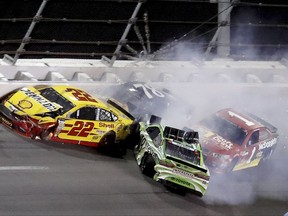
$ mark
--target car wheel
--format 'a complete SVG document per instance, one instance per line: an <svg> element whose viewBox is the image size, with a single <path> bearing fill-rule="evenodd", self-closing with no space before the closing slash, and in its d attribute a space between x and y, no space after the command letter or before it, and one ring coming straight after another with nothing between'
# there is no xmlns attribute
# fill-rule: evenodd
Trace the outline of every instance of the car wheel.
<svg viewBox="0 0 288 216"><path fill-rule="evenodd" d="M171 186L165 185L166 189L170 192L183 196L185 196L187 194L187 190L183 188L177 187L173 186L175 187Z"/></svg>
<svg viewBox="0 0 288 216"><path fill-rule="evenodd" d="M100 145L100 150L101 150L106 154L113 156L118 156L116 157L123 156L126 152L126 148L123 142L116 142L116 135L114 131L111 131L109 132L103 136L99 143Z"/></svg>
<svg viewBox="0 0 288 216"><path fill-rule="evenodd" d="M138 142L134 147L134 155L137 155L139 152L141 148L141 144Z"/></svg>
<svg viewBox="0 0 288 216"><path fill-rule="evenodd" d="M104 147L110 147L114 145L115 143L115 139L116 137L115 132L111 131L110 131L102 137L100 141L100 145Z"/></svg>
<svg viewBox="0 0 288 216"><path fill-rule="evenodd" d="M150 176L148 177L153 177L156 172L155 173L154 165L155 167L155 162L151 154L145 154L143 157L143 158L140 165L141 172L145 175Z"/></svg>
<svg viewBox="0 0 288 216"><path fill-rule="evenodd" d="M130 135L127 137L126 141L126 145L128 149L132 149L132 151L134 147L139 143L140 139L140 127L139 122L134 122L130 127Z"/></svg>

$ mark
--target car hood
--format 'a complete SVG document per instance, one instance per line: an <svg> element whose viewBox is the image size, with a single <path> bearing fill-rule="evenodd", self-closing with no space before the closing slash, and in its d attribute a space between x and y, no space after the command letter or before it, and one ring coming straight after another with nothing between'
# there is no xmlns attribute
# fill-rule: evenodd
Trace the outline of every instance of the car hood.
<svg viewBox="0 0 288 216"><path fill-rule="evenodd" d="M200 126L200 128L198 125L197 129L199 133L200 142L203 148L207 150L219 153L227 153L236 150L237 147L236 144L232 143L232 142L227 140L221 136L212 131L205 127Z"/></svg>
<svg viewBox="0 0 288 216"><path fill-rule="evenodd" d="M35 88L31 87L27 88L24 88L20 89L15 93L9 99L6 103L5 106L13 110L13 107L10 105L12 105L23 112L29 115L33 115L45 113L49 112L53 112L58 110L62 107L61 106L55 103L48 100L39 94L39 93Z"/></svg>

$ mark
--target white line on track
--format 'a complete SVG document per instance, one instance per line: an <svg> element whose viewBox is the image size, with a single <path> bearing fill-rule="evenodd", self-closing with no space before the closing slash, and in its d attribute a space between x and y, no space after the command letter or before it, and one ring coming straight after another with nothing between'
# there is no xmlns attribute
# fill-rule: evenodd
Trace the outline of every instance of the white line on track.
<svg viewBox="0 0 288 216"><path fill-rule="evenodd" d="M14 171L29 170L47 170L51 168L44 166L0 166L0 171Z"/></svg>

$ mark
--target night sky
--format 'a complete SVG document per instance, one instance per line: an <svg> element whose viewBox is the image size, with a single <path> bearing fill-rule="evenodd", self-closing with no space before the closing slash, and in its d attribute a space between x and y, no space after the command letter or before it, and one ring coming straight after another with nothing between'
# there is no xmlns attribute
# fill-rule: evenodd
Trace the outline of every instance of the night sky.
<svg viewBox="0 0 288 216"><path fill-rule="evenodd" d="M64 57L69 58L88 58L99 59L103 55L111 58L138 1L121 1L49 0L44 9L41 18L30 35L31 39L27 41L25 48L26 52L21 52L21 58ZM118 58L123 59L134 57L143 57L143 50L146 58L161 48L166 48L156 59L183 60L189 60L195 56L201 57L205 51L217 28L217 5L206 1L179 1L149 0L142 5L137 17L137 21L132 27L127 37L126 46L121 48ZM255 60L279 60L287 55L288 43L288 1L286 5L281 1L255 1L239 1L234 7L231 14L231 38L230 45L231 49L230 56L236 59ZM1 58L5 54L14 55L42 2L38 0L21 0L15 1L1 0L0 5L1 10L0 17L0 52ZM217 49L212 49L210 56L215 57ZM149 15L145 23L144 14Z"/></svg>

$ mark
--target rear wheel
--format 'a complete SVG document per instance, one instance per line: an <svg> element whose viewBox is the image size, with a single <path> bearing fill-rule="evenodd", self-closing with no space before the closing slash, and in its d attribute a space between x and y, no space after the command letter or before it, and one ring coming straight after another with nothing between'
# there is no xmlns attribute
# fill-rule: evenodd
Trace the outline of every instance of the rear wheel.
<svg viewBox="0 0 288 216"><path fill-rule="evenodd" d="M150 177L153 177L155 174L156 173L154 167L155 166L155 162L151 154L145 154L143 157L143 158L140 165L141 172L146 175Z"/></svg>
<svg viewBox="0 0 288 216"><path fill-rule="evenodd" d="M103 147L111 147L115 144L115 140L116 136L114 132L112 131L109 132L102 137L100 141L100 145Z"/></svg>
<svg viewBox="0 0 288 216"><path fill-rule="evenodd" d="M121 157L126 154L126 148L123 142L116 142L116 135L114 131L111 131L104 135L100 141L100 150L101 148L104 152L105 153L112 156Z"/></svg>
<svg viewBox="0 0 288 216"><path fill-rule="evenodd" d="M165 185L166 189L170 192L175 193L179 195L184 196L187 194L187 189L181 188L183 187L179 187L173 186Z"/></svg>

